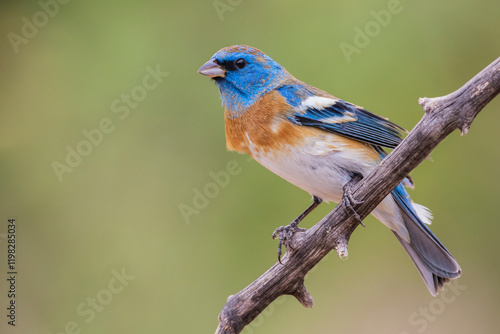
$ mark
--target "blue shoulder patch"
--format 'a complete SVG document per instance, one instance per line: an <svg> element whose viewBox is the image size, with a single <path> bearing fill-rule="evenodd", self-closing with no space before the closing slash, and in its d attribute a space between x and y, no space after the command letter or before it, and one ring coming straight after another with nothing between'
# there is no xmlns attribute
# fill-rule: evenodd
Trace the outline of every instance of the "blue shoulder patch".
<svg viewBox="0 0 500 334"><path fill-rule="evenodd" d="M275 89L286 99L287 103L294 107L298 107L308 96L312 96L312 93L306 89L303 85L297 84L290 85L285 85Z"/></svg>

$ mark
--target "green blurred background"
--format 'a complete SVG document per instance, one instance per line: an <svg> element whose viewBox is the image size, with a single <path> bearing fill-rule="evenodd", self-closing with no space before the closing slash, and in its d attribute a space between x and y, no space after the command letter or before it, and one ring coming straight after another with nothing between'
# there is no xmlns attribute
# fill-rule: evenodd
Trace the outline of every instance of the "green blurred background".
<svg viewBox="0 0 500 334"><path fill-rule="evenodd" d="M372 15L395 5L394 1L248 1L230 0L125 2L42 0L0 2L0 201L1 333L214 333L218 315L228 295L238 292L275 262L277 242L269 237L276 227L290 222L310 201L310 197L244 156L226 151L222 109L216 86L196 70L220 48L234 44L248 44L263 50L300 79L411 129L423 115L416 99L444 95L458 88L500 55L500 2L491 0L469 1L402 0L384 27ZM500 227L497 213L498 197L500 98L496 99L478 116L466 138L455 132L432 153L433 162L426 161L412 173L418 187L411 194L415 201L432 208L435 217L432 229L460 262L464 273L458 283L437 298L431 297L416 270L392 234L372 217L366 219L367 228L359 228L351 238L349 261L341 261L332 253L309 274L305 283L315 300L315 308L305 309L291 297L282 297L245 329L245 333L497 333L499 325ZM7 326L6 241L7 219L15 216L18 226L18 315L16 327ZM107 118L113 127L91 146L80 145L86 154L73 170L57 177L53 162L65 163L69 148L74 149L85 139L84 130L92 132ZM342 42L355 46L356 29L369 28L372 38L347 60L340 47ZM211 174L226 170L228 162L237 169L224 187L211 188ZM208 186L212 198L195 203L200 210L186 218L180 209L194 206L196 191ZM153 90L141 88L149 71L167 72ZM322 218L334 205L323 205L303 223L307 228ZM138 98L128 106L120 100L133 93ZM129 278L123 283L113 278L123 271ZM36 32L28 27L37 22Z"/></svg>

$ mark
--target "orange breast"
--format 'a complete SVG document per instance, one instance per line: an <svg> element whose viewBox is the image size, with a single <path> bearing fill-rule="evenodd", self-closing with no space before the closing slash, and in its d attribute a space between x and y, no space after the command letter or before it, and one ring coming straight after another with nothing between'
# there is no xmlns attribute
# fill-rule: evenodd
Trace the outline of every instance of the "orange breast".
<svg viewBox="0 0 500 334"><path fill-rule="evenodd" d="M274 150L278 150L283 147L290 145L296 145L303 141L304 137L317 136L324 132L318 129L300 126L292 123L286 118L290 114L289 107L282 95L275 91L272 91L261 98L250 108L243 115L230 119L230 115L226 109L225 116L225 125L227 148L233 150L240 152L246 152L252 156L252 151L267 152Z"/></svg>

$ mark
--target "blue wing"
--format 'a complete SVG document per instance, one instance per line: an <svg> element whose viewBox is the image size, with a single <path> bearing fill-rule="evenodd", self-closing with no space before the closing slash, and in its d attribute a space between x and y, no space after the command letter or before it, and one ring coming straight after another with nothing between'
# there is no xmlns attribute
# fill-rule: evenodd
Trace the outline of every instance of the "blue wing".
<svg viewBox="0 0 500 334"><path fill-rule="evenodd" d="M292 105L296 111L287 118L296 124L315 127L320 129L374 145L390 148L395 148L402 140L401 136L405 130L397 125L360 107L339 99L316 96L312 96L302 97L301 101L291 100L289 94L292 89L283 87L279 90Z"/></svg>

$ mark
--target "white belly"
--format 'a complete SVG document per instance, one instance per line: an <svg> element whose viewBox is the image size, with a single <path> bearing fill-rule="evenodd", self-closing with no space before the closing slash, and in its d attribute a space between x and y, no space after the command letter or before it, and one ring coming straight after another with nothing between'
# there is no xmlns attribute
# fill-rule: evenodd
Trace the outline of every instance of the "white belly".
<svg viewBox="0 0 500 334"><path fill-rule="evenodd" d="M320 144L312 143L312 145L306 146L299 149L289 148L285 148L279 152L267 153L254 152L254 158L262 165L289 182L310 193L327 201L339 202L343 194L343 187L352 177L356 173L360 174L364 177L374 168L378 165L379 161L367 162L362 156L363 152L334 150L322 151Z"/></svg>
<svg viewBox="0 0 500 334"><path fill-rule="evenodd" d="M284 148L279 152L268 153L252 152L255 160L271 171L289 182L315 196L327 201L339 203L343 196L343 187L352 177L356 173L365 177L381 162L367 159L366 150L349 150L343 151L340 144L337 150L332 150L330 145L327 150L322 142L312 141L306 144L299 149L291 148ZM408 239L408 233L405 227L399 208L391 195L388 195L372 213L378 219L388 227L397 232L403 239Z"/></svg>

